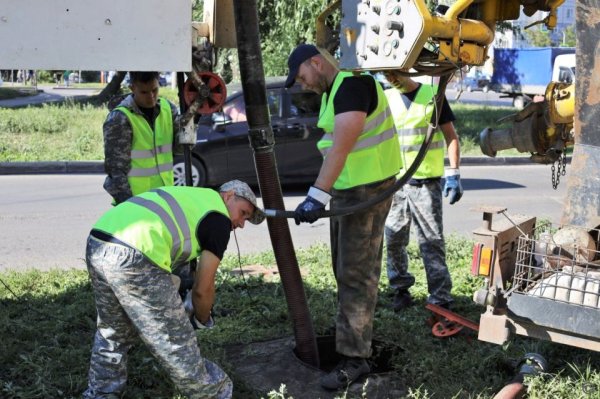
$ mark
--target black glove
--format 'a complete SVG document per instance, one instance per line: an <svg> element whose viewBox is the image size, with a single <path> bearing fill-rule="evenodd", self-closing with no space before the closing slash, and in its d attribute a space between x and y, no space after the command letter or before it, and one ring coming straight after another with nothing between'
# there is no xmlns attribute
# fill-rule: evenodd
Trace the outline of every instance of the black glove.
<svg viewBox="0 0 600 399"><path fill-rule="evenodd" d="M296 208L294 217L296 225L299 225L303 222L314 223L321 216L325 209L325 207L331 198L330 194L313 186L310 188L304 201Z"/></svg>

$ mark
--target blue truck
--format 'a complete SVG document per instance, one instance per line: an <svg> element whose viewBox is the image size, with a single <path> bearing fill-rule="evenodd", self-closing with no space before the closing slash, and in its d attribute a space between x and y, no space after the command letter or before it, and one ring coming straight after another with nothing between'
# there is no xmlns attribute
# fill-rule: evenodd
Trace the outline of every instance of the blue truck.
<svg viewBox="0 0 600 399"><path fill-rule="evenodd" d="M507 97L513 98L513 105L517 108L522 108L537 95L544 95L547 85L552 81L574 82L575 64L575 48L563 47L539 47L535 48L494 48L493 73L490 85L490 89L503 94Z"/></svg>

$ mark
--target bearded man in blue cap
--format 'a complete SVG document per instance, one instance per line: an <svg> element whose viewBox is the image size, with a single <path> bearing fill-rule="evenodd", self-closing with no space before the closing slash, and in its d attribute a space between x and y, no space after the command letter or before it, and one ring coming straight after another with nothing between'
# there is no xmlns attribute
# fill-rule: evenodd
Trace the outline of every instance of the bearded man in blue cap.
<svg viewBox="0 0 600 399"><path fill-rule="evenodd" d="M332 212L365 202L391 187L401 166L401 162L397 136L392 115L382 88L371 75L359 75L339 70L330 54L310 44L300 44L288 57L289 72L285 87L290 87L296 82L322 96L321 110L318 125L325 133L317 145L324 158L319 174L304 200L295 211L296 225L304 222L313 223L320 217L328 203ZM372 353L372 341L373 321L381 269L384 225L392 201L390 197L372 206L349 215L331 217L330 222L332 264L338 287L338 303L336 319L336 350L342 359L332 371L321 378L321 387L332 390L343 388L371 371L368 359Z"/></svg>

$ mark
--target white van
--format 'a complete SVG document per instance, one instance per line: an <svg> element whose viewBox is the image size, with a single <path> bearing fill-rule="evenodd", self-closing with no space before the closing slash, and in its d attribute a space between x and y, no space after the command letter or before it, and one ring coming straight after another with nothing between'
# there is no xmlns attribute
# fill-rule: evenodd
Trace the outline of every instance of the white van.
<svg viewBox="0 0 600 399"><path fill-rule="evenodd" d="M576 58L574 53L572 54L562 54L555 57L553 68L552 81L556 82L569 83L575 83L575 76Z"/></svg>

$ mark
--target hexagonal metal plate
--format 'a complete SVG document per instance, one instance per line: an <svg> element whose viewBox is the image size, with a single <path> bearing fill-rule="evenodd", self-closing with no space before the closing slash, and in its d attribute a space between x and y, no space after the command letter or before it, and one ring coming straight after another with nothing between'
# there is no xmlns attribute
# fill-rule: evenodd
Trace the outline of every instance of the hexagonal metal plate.
<svg viewBox="0 0 600 399"><path fill-rule="evenodd" d="M343 0L342 5L342 16L340 36L340 48L341 54L340 65L341 69L364 70L374 70L408 68L413 65L427 40L429 35L431 17L422 0L377 0L349 1Z"/></svg>

